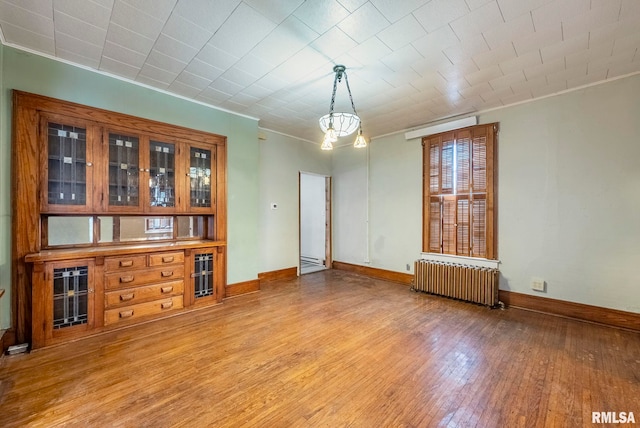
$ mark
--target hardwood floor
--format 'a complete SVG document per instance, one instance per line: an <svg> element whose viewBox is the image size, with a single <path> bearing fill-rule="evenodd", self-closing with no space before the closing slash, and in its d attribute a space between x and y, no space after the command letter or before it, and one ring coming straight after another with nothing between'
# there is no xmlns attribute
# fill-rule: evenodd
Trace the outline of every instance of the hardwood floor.
<svg viewBox="0 0 640 428"><path fill-rule="evenodd" d="M0 427L68 425L72 426L293 427L304 426L403 427L457 426L464 427L590 427L592 411L632 412L640 423L640 334L516 309L496 310L408 291L408 287L341 271L331 270L264 284L260 292L233 298L218 306L18 356L4 356L0 361Z"/></svg>

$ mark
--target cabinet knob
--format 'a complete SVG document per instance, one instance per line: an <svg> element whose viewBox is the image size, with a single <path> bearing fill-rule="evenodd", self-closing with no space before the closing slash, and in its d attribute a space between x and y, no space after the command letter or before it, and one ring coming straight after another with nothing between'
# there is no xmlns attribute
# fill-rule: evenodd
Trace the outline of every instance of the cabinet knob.
<svg viewBox="0 0 640 428"><path fill-rule="evenodd" d="M87 161L86 166L90 167L94 164L92 162L88 162Z"/></svg>
<svg viewBox="0 0 640 428"><path fill-rule="evenodd" d="M121 294L120 297L121 301L128 301L134 299L135 295L134 293L130 293L126 294Z"/></svg>
<svg viewBox="0 0 640 428"><path fill-rule="evenodd" d="M173 276L174 272L172 271L162 271L161 274L162 277L169 277Z"/></svg>
<svg viewBox="0 0 640 428"><path fill-rule="evenodd" d="M134 313L134 311L132 310L127 310L125 311L120 311L119 314L120 318L125 318L132 317Z"/></svg>
<svg viewBox="0 0 640 428"><path fill-rule="evenodd" d="M161 304L161 308L163 309L167 309L172 307L173 305L173 301L167 301L169 302L164 302Z"/></svg>
<svg viewBox="0 0 640 428"><path fill-rule="evenodd" d="M135 276L131 275L129 276L120 277L120 283L128 283L133 281Z"/></svg>
<svg viewBox="0 0 640 428"><path fill-rule="evenodd" d="M165 294L167 293L171 293L173 290L173 286L166 286L161 288L161 293Z"/></svg>

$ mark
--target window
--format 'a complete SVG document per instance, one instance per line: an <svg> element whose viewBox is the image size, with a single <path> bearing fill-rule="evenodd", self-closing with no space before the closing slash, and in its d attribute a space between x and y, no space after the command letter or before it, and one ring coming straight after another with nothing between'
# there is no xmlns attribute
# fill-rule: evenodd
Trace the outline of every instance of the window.
<svg viewBox="0 0 640 428"><path fill-rule="evenodd" d="M495 198L494 194L496 172L494 162L496 150L496 136L498 128L497 123L472 127L425 137L422 142L423 146L423 251L492 259L497 258L495 227Z"/></svg>

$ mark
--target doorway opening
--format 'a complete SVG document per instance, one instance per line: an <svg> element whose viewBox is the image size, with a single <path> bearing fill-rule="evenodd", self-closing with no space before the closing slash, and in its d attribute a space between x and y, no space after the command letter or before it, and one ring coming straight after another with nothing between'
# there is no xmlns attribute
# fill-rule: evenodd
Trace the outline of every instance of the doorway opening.
<svg viewBox="0 0 640 428"><path fill-rule="evenodd" d="M331 268L331 180L329 176L300 172L299 177L299 235L300 239L299 248L299 271L301 275Z"/></svg>

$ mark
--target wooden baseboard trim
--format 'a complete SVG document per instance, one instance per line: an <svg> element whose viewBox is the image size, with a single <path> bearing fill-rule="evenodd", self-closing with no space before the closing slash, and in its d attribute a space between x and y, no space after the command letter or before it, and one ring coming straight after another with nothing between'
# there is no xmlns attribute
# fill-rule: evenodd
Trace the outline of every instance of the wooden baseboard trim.
<svg viewBox="0 0 640 428"><path fill-rule="evenodd" d="M297 278L297 267L291 267L289 268L259 273L258 274L258 278L260 282L267 281L293 279Z"/></svg>
<svg viewBox="0 0 640 428"><path fill-rule="evenodd" d="M3 355L10 346L16 345L16 339L15 330L11 329L6 329L8 330L0 331L0 351Z"/></svg>
<svg viewBox="0 0 640 428"><path fill-rule="evenodd" d="M407 285L411 285L413 280L413 275L382 269L336 261L333 261L332 267L335 269L347 271L376 278Z"/></svg>
<svg viewBox="0 0 640 428"><path fill-rule="evenodd" d="M251 280L232 284L227 284L225 288L225 298L233 297L249 293L256 292L260 290L260 279Z"/></svg>
<svg viewBox="0 0 640 428"><path fill-rule="evenodd" d="M640 314L595 306L554 299L541 297L520 293L503 290L499 290L499 298L505 305L538 312L566 317L595 323L637 331L640 331Z"/></svg>

